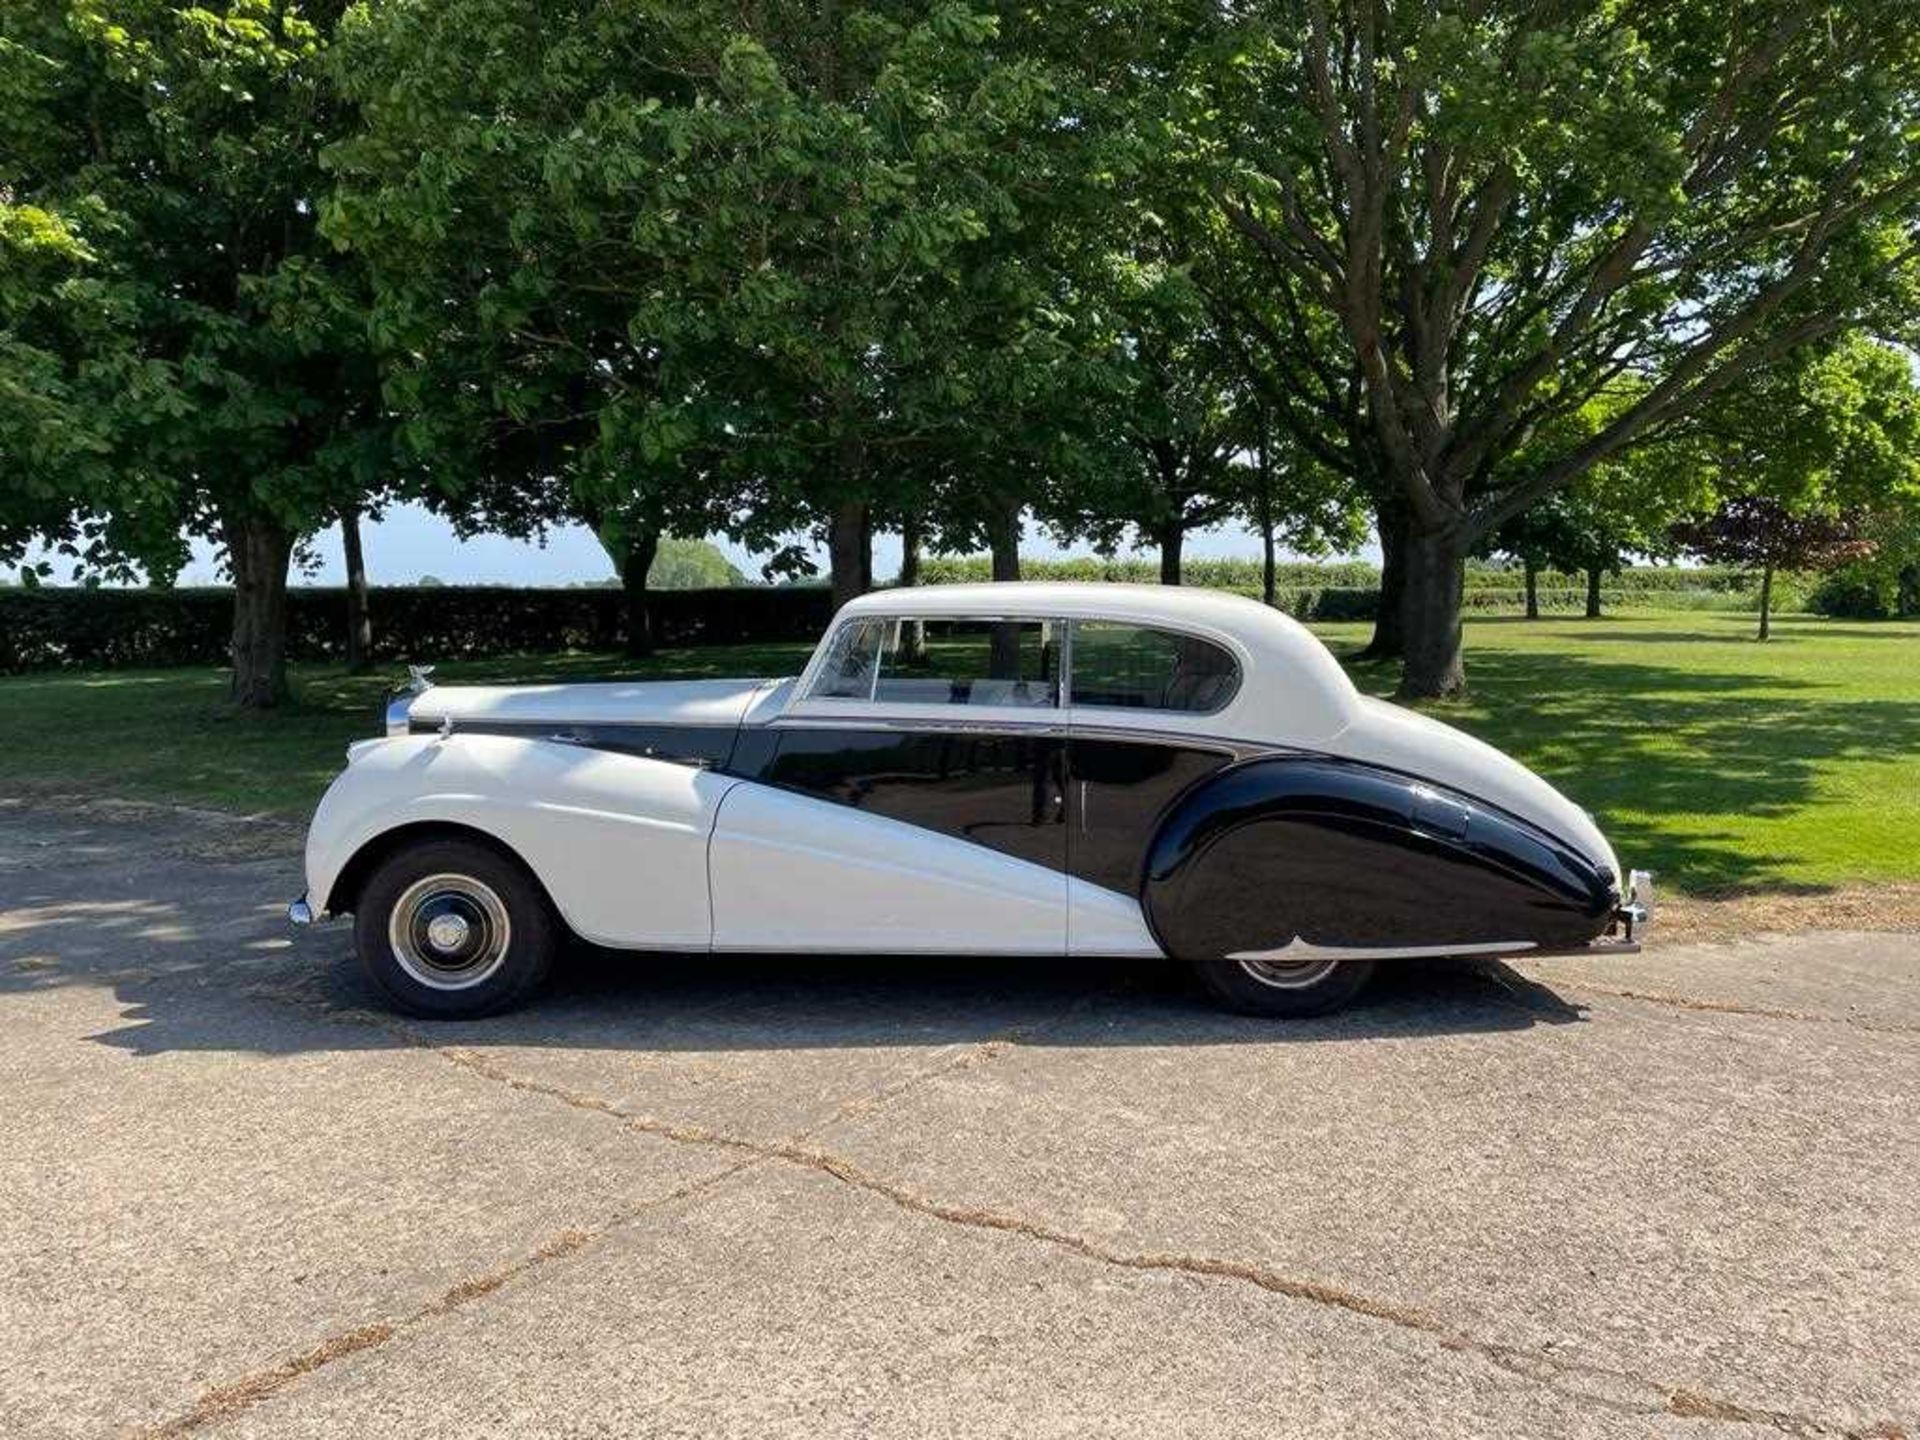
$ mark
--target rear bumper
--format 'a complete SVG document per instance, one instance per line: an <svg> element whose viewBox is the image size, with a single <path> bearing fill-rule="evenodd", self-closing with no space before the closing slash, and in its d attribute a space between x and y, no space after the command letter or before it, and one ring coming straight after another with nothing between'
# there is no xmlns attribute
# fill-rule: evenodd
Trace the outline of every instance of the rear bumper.
<svg viewBox="0 0 1920 1440"><path fill-rule="evenodd" d="M1526 951L1527 958L1538 956L1585 956L1632 955L1642 952L1642 943L1654 917L1654 890L1652 873L1644 870L1630 871L1624 899L1616 907L1607 932L1584 944Z"/></svg>
<svg viewBox="0 0 1920 1440"><path fill-rule="evenodd" d="M1637 942L1653 922L1655 910L1653 876L1648 870L1630 871L1625 897L1615 912L1615 927L1626 942Z"/></svg>

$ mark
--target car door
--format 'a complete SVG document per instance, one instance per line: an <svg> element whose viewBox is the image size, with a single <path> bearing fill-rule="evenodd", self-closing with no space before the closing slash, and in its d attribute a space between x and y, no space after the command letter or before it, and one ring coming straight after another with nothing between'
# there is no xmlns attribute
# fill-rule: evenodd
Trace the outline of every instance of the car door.
<svg viewBox="0 0 1920 1440"><path fill-rule="evenodd" d="M730 769L742 779L721 807L709 853L716 949L953 953L1062 954L1067 934L1065 731L1059 696L1060 622L1016 617L888 617L844 620L780 718L743 732Z"/></svg>
<svg viewBox="0 0 1920 1440"><path fill-rule="evenodd" d="M1234 745L1206 734L1205 717L1224 708L1239 684L1239 663L1226 647L1211 640L1137 622L1080 620L1072 621L1066 767L1067 866L1069 875L1069 949L1076 955L1158 953L1139 906L1145 853L1162 816L1179 795L1236 758Z"/></svg>

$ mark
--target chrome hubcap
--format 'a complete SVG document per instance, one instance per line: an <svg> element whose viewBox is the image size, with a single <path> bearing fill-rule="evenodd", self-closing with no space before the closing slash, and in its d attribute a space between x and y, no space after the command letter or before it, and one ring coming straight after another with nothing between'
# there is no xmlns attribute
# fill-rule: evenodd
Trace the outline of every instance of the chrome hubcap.
<svg viewBox="0 0 1920 1440"><path fill-rule="evenodd" d="M465 917L456 913L449 912L435 915L428 923L426 929L427 942L432 949L443 954L457 952L464 946L471 932L471 925Z"/></svg>
<svg viewBox="0 0 1920 1440"><path fill-rule="evenodd" d="M1273 960L1243 960L1237 962L1247 975L1262 984L1277 989L1303 989L1315 984L1329 974L1339 962L1334 960L1277 961Z"/></svg>
<svg viewBox="0 0 1920 1440"><path fill-rule="evenodd" d="M438 990L459 990L478 985L496 973L504 962L511 940L511 927L504 901L492 888L468 875L444 874L422 878L407 889L394 905L389 922L389 939L394 959L412 979Z"/></svg>

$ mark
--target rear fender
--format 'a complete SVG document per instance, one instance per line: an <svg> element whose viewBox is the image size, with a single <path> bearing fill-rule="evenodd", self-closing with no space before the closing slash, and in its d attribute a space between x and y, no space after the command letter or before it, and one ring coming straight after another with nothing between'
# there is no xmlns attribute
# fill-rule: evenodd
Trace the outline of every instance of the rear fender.
<svg viewBox="0 0 1920 1440"><path fill-rule="evenodd" d="M1576 845L1486 803L1399 773L1351 761L1305 756L1261 758L1232 766L1201 783L1174 806L1154 836L1145 869L1142 902L1155 937L1171 956L1206 960L1278 950L1297 940L1311 946L1388 953L1544 949L1582 944L1607 930L1619 899L1614 877Z"/></svg>

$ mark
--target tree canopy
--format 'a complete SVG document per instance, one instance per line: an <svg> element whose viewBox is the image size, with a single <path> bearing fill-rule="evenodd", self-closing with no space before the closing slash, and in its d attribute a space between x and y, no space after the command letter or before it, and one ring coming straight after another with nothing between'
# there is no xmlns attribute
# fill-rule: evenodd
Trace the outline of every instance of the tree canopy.
<svg viewBox="0 0 1920 1440"><path fill-rule="evenodd" d="M389 435L358 275L316 233L321 154L345 116L322 72L322 52L338 6L297 7L242 0L214 9L159 0L109 5L88 0L9 6L7 86L0 88L0 228L9 261L0 293L0 365L6 366L0 450L10 476L4 510L18 535L21 515L61 542L89 541L82 557L170 577L185 556L183 532L217 540L237 587L234 694L243 704L270 705L284 692L281 602L292 548L346 501L386 482Z"/></svg>
<svg viewBox="0 0 1920 1440"><path fill-rule="evenodd" d="M908 548L991 549L996 576L1017 575L1021 517L1104 546L1151 539L1174 581L1188 531L1235 515L1311 549L1371 513L1386 563L1376 651L1403 654L1407 695L1458 690L1463 560L1488 548L1597 571L1671 542L1669 521L1738 495L1875 518L1915 501L1911 344L1920 303L1920 39L1908 0L1624 0L1605 6L1542 6L1526 0L1148 0L1117 10L985 0L767 0L749 7L575 0L5 0L0 136L0 561L47 542L88 573L172 573L186 532L215 538L237 583L235 696L263 704L280 694L276 603L301 538L397 493L423 495L465 532L583 522L603 539L628 589L630 643L646 644L646 589L666 536L727 533L787 573L808 567L795 536L825 538L840 598L871 585L874 529L907 531Z"/></svg>
<svg viewBox="0 0 1920 1440"><path fill-rule="evenodd" d="M1737 0L1730 4L1637 0L1601 7L1493 3L1469 7L1423 0L1258 0L1225 12L1212 43L1197 50L1176 122L1216 211L1214 230L1264 281L1231 300L1296 397L1283 411L1310 438L1361 422L1366 452L1392 482L1381 489L1410 519L1406 692L1442 695L1462 686L1458 593L1461 558L1506 520L1804 346L1859 327L1909 325L1914 314L1920 31L1902 0ZM1625 378L1637 381L1636 397L1595 430L1513 465L1540 433Z"/></svg>

